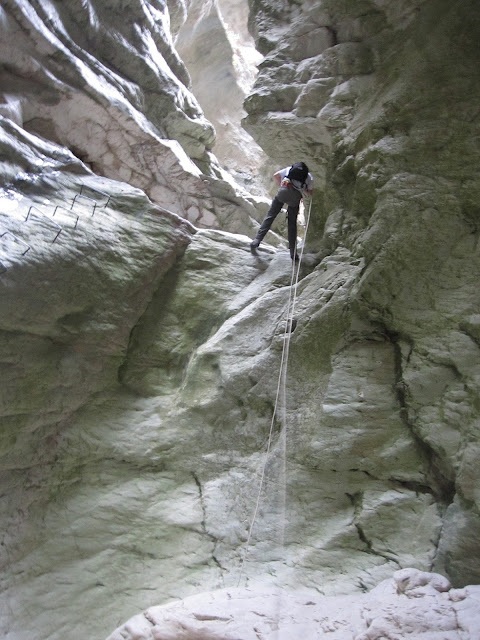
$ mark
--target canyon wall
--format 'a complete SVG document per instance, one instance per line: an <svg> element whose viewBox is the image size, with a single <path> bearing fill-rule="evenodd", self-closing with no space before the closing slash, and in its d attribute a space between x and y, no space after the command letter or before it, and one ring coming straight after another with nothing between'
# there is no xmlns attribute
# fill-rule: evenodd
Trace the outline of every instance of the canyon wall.
<svg viewBox="0 0 480 640"><path fill-rule="evenodd" d="M275 594L277 589L316 597L358 596L407 568L444 575L466 603L480 578L478 452L480 345L478 218L478 9L473 1L401 1L250 2L250 28L264 59L246 104L245 127L277 166L304 158L315 175L315 192L291 321L286 318L292 295L292 267L288 252L268 246L254 256L247 236L263 207L225 175L212 153L213 129L190 91L188 74L172 43L188 16L188 3L86 2L74 10L61 1L40 3L5 0L0 11L2 61L0 251L2 400L0 510L2 521L1 634L8 640L101 640L131 616L147 608L201 592L236 586ZM284 400L277 381L286 344L289 356Z"/></svg>
<svg viewBox="0 0 480 640"><path fill-rule="evenodd" d="M186 17L186 6L174 6L173 21L166 3L160 0L150 2L114 0L82 3L72 8L59 0L37 1L5 0L0 11L0 52L2 61L0 114L4 114L26 130L68 148L97 174L126 182L145 191L153 201L199 226L214 227L229 226L232 231L250 231L262 205L247 194L223 172L211 151L215 141L215 131L190 90L190 77L173 44L171 29L179 28Z"/></svg>
<svg viewBox="0 0 480 640"><path fill-rule="evenodd" d="M214 150L221 166L253 192L264 194L274 169L268 166L268 157L241 125L241 120L246 114L243 108L244 99L251 90L256 74L256 66L262 59L262 55L255 49L253 39L247 30L248 4L243 0L219 2L215 1L195 0L189 3L187 18L176 36L175 46L188 69L192 82L192 89L201 104L207 118L213 123L217 135Z"/></svg>
<svg viewBox="0 0 480 640"><path fill-rule="evenodd" d="M260 50L265 56L254 90L247 100L245 126L279 164L286 156L304 159L315 172L318 187L307 245L321 257L327 252L359 266L348 304L341 313L345 323L328 379L337 381L334 398L342 404L343 410L317 414L320 425L357 425L372 418L365 405L358 372L346 379L344 374L371 353L371 373L387 383L398 420L404 425L427 466L421 492L434 496L442 523L433 563L460 583L478 580L478 548L479 518L477 497L478 475L471 461L477 457L478 335L478 261L479 201L478 88L473 80L479 55L475 34L479 25L479 10L473 2L366 2L276 3L251 0L251 27ZM386 377L380 370L380 353L390 353L392 372ZM312 341L322 343L322 336L333 331L327 322ZM388 420L388 433L395 423ZM469 562L459 559L465 552Z"/></svg>

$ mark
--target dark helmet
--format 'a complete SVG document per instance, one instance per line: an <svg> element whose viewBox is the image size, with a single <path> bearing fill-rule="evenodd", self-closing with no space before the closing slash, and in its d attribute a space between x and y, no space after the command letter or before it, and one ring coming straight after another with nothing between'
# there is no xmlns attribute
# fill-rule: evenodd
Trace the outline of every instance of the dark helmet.
<svg viewBox="0 0 480 640"><path fill-rule="evenodd" d="M309 170L307 165L303 162L297 162L292 165L290 169L288 174L288 178L299 181L303 184L306 180L308 176Z"/></svg>
<svg viewBox="0 0 480 640"><path fill-rule="evenodd" d="M303 162L297 162L293 164L292 167L297 167L308 173L309 171L309 169L307 165Z"/></svg>

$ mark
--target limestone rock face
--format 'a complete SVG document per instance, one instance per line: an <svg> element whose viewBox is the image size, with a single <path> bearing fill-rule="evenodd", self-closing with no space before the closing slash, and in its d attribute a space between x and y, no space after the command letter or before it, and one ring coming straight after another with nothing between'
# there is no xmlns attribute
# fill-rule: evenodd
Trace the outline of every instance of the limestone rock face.
<svg viewBox="0 0 480 640"><path fill-rule="evenodd" d="M55 0L6 0L0 11L0 55L2 60L0 114L12 119L30 132L67 147L98 174L129 183L144 190L154 201L200 226L227 227L229 218L232 231L251 231L253 218L258 217L256 202L223 174L211 151L215 138L214 128L206 119L197 101L189 89L190 78L173 45L168 7L164 1L126 2L122 0L90 1L74 5ZM186 12L181 13L175 9L174 25L185 18Z"/></svg>
<svg viewBox="0 0 480 640"><path fill-rule="evenodd" d="M477 247L479 216L478 198L479 126L476 111L480 96L474 76L479 60L476 34L480 24L480 10L470 1L452 4L444 1L360 2L273 3L268 0L251 0L250 27L265 57L252 92L244 104L249 114L243 123L271 157L284 167L287 159L304 159L315 174L317 188L307 245L321 257L331 250L336 257L340 251L347 263L361 263L351 288L352 301L343 311L343 346L329 362L332 367L319 425L362 424L364 415L372 434L369 410L365 415L362 395L354 402L360 379L357 364L371 361L383 381L387 379L381 369L385 354L390 350L392 403L397 405L396 420L388 419L388 433L397 419L412 435L428 462L431 487L442 505L443 525L434 566L448 573L456 584L478 580L477 539L480 523L476 489L480 479L471 466L477 449L478 410L479 341L476 328L480 301L476 284L480 269ZM381 391L373 404L378 409L388 397ZM322 343L327 329L323 325L316 338Z"/></svg>
<svg viewBox="0 0 480 640"><path fill-rule="evenodd" d="M265 57L256 87L246 102L248 127L276 163L286 165L293 153L311 164L317 185L298 282L288 254L267 244L252 256L244 234L256 205L223 179L208 149L211 129L187 91L184 67L173 50L164 3L118 3L109 29L108 4L5 1L1 7L4 95L0 108L0 363L0 517L2 521L0 635L9 640L103 639L132 615L171 600L227 588L218 596L206 596L195 623L188 614L183 637L229 637L215 617L229 595L265 594L265 618L240 605L251 635L253 617L264 636L281 596L306 619L309 607L343 640L346 605L355 615L357 640L377 640L399 628L405 636L413 614L418 638L438 627L448 640L478 638L477 588L480 577L478 435L479 350L478 165L477 7L471 2L394 2L252 3L250 26ZM70 140L75 123L99 122L98 104L112 115L122 143L114 144L119 160L115 171L94 164L95 136L85 124L83 155ZM115 637L145 637L167 617L156 610ZM186 18L188 6L176 1L170 8L175 32ZM168 185L155 182L149 158L168 167ZM284 637L308 637L305 629L283 618ZM155 637L177 637L176 619ZM171 132L164 131L173 104L177 119ZM159 69L168 77L165 90L158 87ZM348 597L343 604L319 597ZM105 55L94 57L92 41Z"/></svg>
<svg viewBox="0 0 480 640"><path fill-rule="evenodd" d="M192 89L206 115L216 128L216 139L214 151L221 165L252 190L263 193L262 181L273 172L263 167L268 157L239 123L246 114L243 108L243 101L251 89L254 81L253 65L259 63L263 57L254 48L253 39L247 31L248 3L243 0L227 0L208 2L193 0L189 5L187 18L176 36L175 46L188 69L192 82Z"/></svg>
<svg viewBox="0 0 480 640"><path fill-rule="evenodd" d="M480 602L480 586L454 590L443 576L406 569L395 573L393 579L384 581L367 595L324 598L308 594L284 592L280 590L275 593L236 588L191 597L183 601L160 607L153 607L133 618L109 636L107 640L136 640L177 639L193 640L212 638L252 640L285 639L320 640L327 637L333 640L381 640L385 638L399 639L414 637L420 639L443 638L450 640L475 639L480 623L478 609Z"/></svg>

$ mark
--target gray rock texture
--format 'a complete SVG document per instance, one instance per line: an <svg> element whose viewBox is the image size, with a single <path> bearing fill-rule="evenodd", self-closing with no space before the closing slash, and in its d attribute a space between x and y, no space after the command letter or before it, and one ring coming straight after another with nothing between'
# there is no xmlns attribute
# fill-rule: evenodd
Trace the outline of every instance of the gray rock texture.
<svg viewBox="0 0 480 640"><path fill-rule="evenodd" d="M175 46L188 69L192 82L192 89L207 117L215 126L216 138L213 150L221 165L251 190L264 193L266 189L262 185L266 177L270 178L274 170L263 167L268 158L240 123L246 113L243 108L244 99L251 89L256 75L256 65L262 60L262 56L254 47L253 39L247 30L248 4L245 0L223 0L206 3L202 0L192 0L189 4L187 18L175 38Z"/></svg>
<svg viewBox="0 0 480 640"><path fill-rule="evenodd" d="M215 141L215 132L190 90L190 77L173 44L168 6L161 0L148 2L115 0L95 0L74 4L53 0L7 0L2 4L0 25L1 89L0 112L24 127L26 131L46 138L68 148L97 174L127 182L143 190L156 202L200 226L223 227L229 218L232 231L251 231L253 218L260 218L259 204L223 173L211 151ZM174 12L174 25L186 17L186 9Z"/></svg>
<svg viewBox="0 0 480 640"><path fill-rule="evenodd" d="M204 592L236 588L269 594L265 612L278 605L278 589L294 598L325 598L353 597L357 614L368 600L372 612L356 631L358 640L379 640L395 623L408 626L409 610L388 619L375 587L383 582L388 611L406 598L392 574L406 577L435 614L427 618L449 640L477 639L479 617L461 616L459 602L474 607L480 575L479 436L480 325L478 235L478 9L474 2L434 0L251 3L250 28L265 59L246 106L246 127L278 166L303 157L315 173L316 187L298 282L287 251L267 245L252 256L247 233L258 210L255 201L225 179L210 151L212 129L189 90L185 69L171 42L188 15L187 3L103 3L25 2L6 0L0 10L3 99L0 105L0 400L1 635L8 640L100 640L141 610ZM111 127L112 165L100 140ZM168 185L157 179L157 165L168 166Z"/></svg>
<svg viewBox="0 0 480 640"><path fill-rule="evenodd" d="M479 354L477 330L479 296L476 284L479 275L478 244L478 87L473 78L479 58L476 35L479 25L479 10L472 2L363 2L276 3L252 0L250 23L259 48L265 55L254 90L245 103L249 115L243 123L273 159L283 166L286 158L304 159L314 172L320 189L315 196L307 246L321 256L342 254L346 263L360 261L350 303L343 311L343 348L335 356L329 384L343 411L334 408L319 423L337 425L348 419L358 425L360 406L352 403L359 377L358 365L371 353L372 363L381 361L376 355L390 353L390 374L377 370L382 383L390 377L391 409L397 405L397 419L409 431L429 469L427 484L444 507L442 534L434 565L448 573L457 585L478 579L477 542L479 522L478 503L472 490L480 478L472 469L478 420L476 406ZM389 398L381 389L374 406ZM317 335L326 335L324 326Z"/></svg>
<svg viewBox="0 0 480 640"><path fill-rule="evenodd" d="M478 609L480 594L480 586L471 586L461 590L452 589L444 576L406 569L395 573L393 579L384 581L368 594L359 596L327 597L313 597L301 592L291 593L280 590L263 592L250 589L231 589L191 597L183 601L160 607L154 607L133 618L111 635L107 640L137 640L178 639L192 640L221 638L227 640L238 638L245 640L271 639L288 640L295 638L306 640L382 640L386 639L399 640L406 638L458 640L475 637L480 623Z"/></svg>

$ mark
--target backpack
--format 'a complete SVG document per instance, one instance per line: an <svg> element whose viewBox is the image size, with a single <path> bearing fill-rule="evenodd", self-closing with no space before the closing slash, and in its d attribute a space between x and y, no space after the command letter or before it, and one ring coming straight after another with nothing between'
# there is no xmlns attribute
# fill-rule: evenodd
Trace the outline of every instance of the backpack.
<svg viewBox="0 0 480 640"><path fill-rule="evenodd" d="M292 165L288 173L287 177L291 180L295 180L301 183L303 189L309 172L308 168L306 164L302 162L297 162Z"/></svg>

